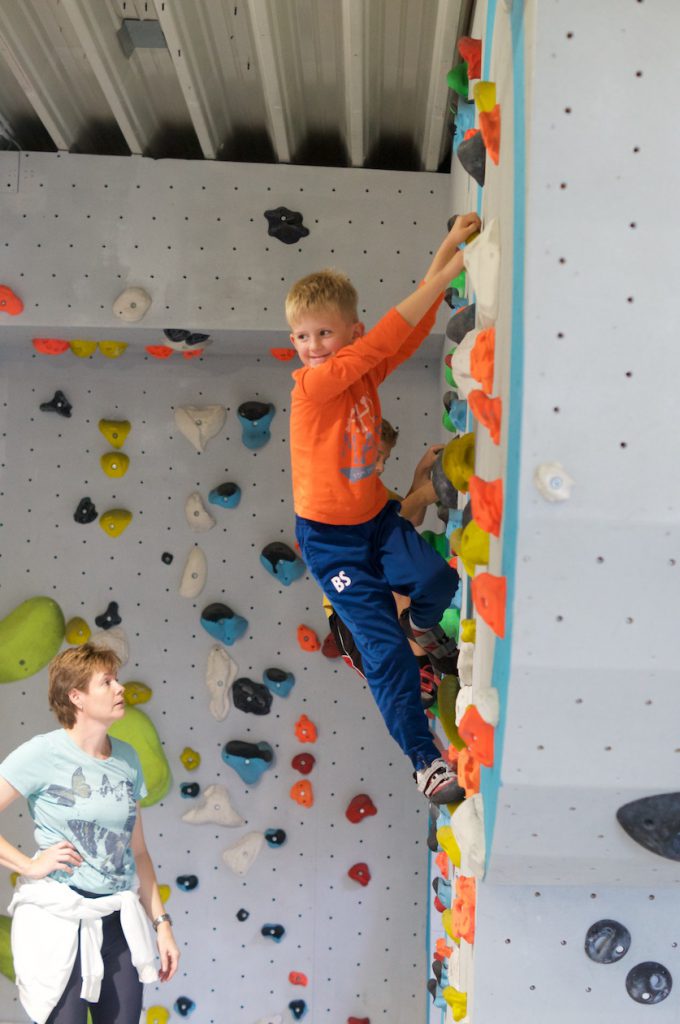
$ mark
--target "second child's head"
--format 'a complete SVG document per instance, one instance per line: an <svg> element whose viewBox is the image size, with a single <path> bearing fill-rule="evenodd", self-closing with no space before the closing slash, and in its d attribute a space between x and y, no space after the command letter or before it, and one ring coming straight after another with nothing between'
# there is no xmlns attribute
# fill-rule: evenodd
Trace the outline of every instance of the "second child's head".
<svg viewBox="0 0 680 1024"><path fill-rule="evenodd" d="M286 316L291 329L290 338L304 367L315 367L323 364L341 349L363 335L365 326L358 319L358 298L356 290L347 276L333 269L326 269L306 276L293 285L287 296L285 304Z"/></svg>

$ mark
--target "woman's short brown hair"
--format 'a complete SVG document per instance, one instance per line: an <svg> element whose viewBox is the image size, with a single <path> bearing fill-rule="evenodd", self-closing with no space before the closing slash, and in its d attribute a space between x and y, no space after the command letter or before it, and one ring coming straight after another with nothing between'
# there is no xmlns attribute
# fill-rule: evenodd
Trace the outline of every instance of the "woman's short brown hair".
<svg viewBox="0 0 680 1024"><path fill-rule="evenodd" d="M76 710L69 696L73 689L86 693L93 675L97 672L109 672L115 675L120 665L120 659L112 649L88 643L62 651L48 665L48 697L49 705L63 728L72 728L76 722Z"/></svg>

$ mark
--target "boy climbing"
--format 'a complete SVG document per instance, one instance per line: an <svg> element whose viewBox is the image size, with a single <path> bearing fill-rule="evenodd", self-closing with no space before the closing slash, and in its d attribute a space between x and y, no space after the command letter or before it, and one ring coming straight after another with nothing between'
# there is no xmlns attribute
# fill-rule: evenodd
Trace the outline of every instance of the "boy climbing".
<svg viewBox="0 0 680 1024"><path fill-rule="evenodd" d="M420 287L387 313L367 335L358 319L356 290L345 275L329 270L313 273L295 284L286 298L286 315L291 328L291 340L303 365L294 375L291 410L291 455L297 539L307 566L353 634L361 652L368 685L392 736L412 762L417 786L432 803L456 802L464 797L455 774L439 755L420 702L419 667L397 618L392 591L410 597L410 626L416 643L438 658L448 656L455 646L438 624L459 585L458 576L399 513L399 503L391 500L376 471L381 422L378 388L386 376L412 355L431 330L447 284L463 269L463 257L457 247L481 226L478 215L471 213L458 217L434 257Z"/></svg>

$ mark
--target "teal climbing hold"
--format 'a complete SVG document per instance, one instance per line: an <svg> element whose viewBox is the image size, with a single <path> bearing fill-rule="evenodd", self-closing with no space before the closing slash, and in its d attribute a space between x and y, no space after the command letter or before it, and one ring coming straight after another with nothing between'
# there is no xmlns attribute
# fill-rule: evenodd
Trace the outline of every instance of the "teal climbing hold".
<svg viewBox="0 0 680 1024"><path fill-rule="evenodd" d="M227 606L222 603L216 602L205 607L201 615L200 622L204 629L213 637L229 647L248 630L248 621L235 613Z"/></svg>
<svg viewBox="0 0 680 1024"><path fill-rule="evenodd" d="M253 450L262 448L271 439L270 426L276 411L274 406L270 403L265 403L253 400L242 403L237 409L237 416L242 428L242 442L248 448Z"/></svg>
<svg viewBox="0 0 680 1024"><path fill-rule="evenodd" d="M263 675L263 683L275 694L283 698L287 697L295 684L295 678L293 674L277 668L267 668Z"/></svg>
<svg viewBox="0 0 680 1024"><path fill-rule="evenodd" d="M287 544L278 541L267 544L263 549L260 556L260 562L271 575L286 587L304 575L306 568L304 563Z"/></svg>
<svg viewBox="0 0 680 1024"><path fill-rule="evenodd" d="M26 600L0 621L0 684L28 678L42 669L58 651L63 641L65 630L64 616L58 604L49 597L38 596Z"/></svg>
<svg viewBox="0 0 680 1024"><path fill-rule="evenodd" d="M263 774L273 765L274 755L272 747L265 741L254 743L246 741L233 740L226 743L222 751L222 759L235 770L241 779L247 784L251 785L257 782Z"/></svg>

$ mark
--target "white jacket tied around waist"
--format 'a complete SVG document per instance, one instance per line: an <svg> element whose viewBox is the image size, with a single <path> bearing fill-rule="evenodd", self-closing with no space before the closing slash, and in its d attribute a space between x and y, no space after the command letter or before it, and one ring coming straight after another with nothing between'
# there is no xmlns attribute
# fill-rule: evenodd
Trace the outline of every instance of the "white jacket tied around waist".
<svg viewBox="0 0 680 1024"><path fill-rule="evenodd" d="M44 1024L63 992L70 977L77 951L79 933L82 978L81 999L94 1003L98 1002L103 974L102 945L102 918L116 911L120 911L121 926L130 950L132 961L142 982L149 983L158 980L158 973L154 964L156 953L149 922L136 893L129 890L97 898L82 897L67 885L47 878L36 881L20 878L7 912L12 916L11 943L20 1001L30 1019L38 1024Z"/></svg>

